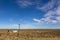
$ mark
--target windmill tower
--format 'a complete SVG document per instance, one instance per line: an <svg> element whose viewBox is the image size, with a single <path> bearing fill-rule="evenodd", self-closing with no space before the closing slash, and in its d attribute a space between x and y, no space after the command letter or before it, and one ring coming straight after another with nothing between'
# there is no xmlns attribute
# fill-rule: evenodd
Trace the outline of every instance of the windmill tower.
<svg viewBox="0 0 60 40"><path fill-rule="evenodd" d="M19 33L20 29L20 25L19 23L18 30L18 34L17 35L19 39Z"/></svg>
<svg viewBox="0 0 60 40"><path fill-rule="evenodd" d="M20 25L19 23L18 30L18 36L19 34L20 29Z"/></svg>
<svg viewBox="0 0 60 40"><path fill-rule="evenodd" d="M18 29L20 30L20 23Z"/></svg>

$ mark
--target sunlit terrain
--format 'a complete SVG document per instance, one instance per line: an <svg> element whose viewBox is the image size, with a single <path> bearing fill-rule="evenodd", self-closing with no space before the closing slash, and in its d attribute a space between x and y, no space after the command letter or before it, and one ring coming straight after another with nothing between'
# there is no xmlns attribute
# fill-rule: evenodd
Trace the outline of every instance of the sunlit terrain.
<svg viewBox="0 0 60 40"><path fill-rule="evenodd" d="M13 29L8 29L10 30L6 29L0 29L0 40L60 40L60 29L26 29L14 30L13 32Z"/></svg>

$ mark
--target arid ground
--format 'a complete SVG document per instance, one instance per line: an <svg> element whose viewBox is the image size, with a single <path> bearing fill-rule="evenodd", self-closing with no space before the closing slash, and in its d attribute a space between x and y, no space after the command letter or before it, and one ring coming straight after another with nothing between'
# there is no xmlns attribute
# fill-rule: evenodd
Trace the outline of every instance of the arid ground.
<svg viewBox="0 0 60 40"><path fill-rule="evenodd" d="M13 29L8 29L10 30L6 29L0 29L0 40L60 40L60 29L22 29L16 31L18 32L13 32Z"/></svg>

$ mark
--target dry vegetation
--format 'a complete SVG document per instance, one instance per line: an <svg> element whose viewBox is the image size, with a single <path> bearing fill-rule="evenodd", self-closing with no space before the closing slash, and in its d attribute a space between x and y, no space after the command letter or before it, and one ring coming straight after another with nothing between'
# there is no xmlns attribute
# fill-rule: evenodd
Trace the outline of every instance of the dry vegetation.
<svg viewBox="0 0 60 40"><path fill-rule="evenodd" d="M30 29L18 30L18 32L14 33L12 29L8 30L9 29L0 29L0 40L60 40L60 29Z"/></svg>

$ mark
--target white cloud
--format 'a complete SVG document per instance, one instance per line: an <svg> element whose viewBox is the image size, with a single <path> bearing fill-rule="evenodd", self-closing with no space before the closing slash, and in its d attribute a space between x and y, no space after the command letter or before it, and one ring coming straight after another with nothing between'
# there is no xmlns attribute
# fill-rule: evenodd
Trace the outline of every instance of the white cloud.
<svg viewBox="0 0 60 40"><path fill-rule="evenodd" d="M41 10L46 11L46 15L45 13L44 18L40 18L39 20L41 24L42 23L53 23L54 24L60 22L60 4L58 4L58 1L60 3L60 0L56 1L58 0L50 0L52 1L48 2L49 3L45 5L41 8L39 9L43 9ZM56 6L58 7L53 7ZM39 19L36 19L36 21L37 20ZM52 9L53 8L55 9ZM47 12L47 10L48 10L48 11ZM37 21L37 22L38 22L39 21Z"/></svg>
<svg viewBox="0 0 60 40"><path fill-rule="evenodd" d="M17 4L21 7L25 7L23 8L30 6L34 4L34 2L32 2L29 0L17 0Z"/></svg>
<svg viewBox="0 0 60 40"><path fill-rule="evenodd" d="M57 0L50 0L50 1L43 5L42 7L38 6L37 5L37 9L44 10L42 11L47 11L53 9L55 4Z"/></svg>
<svg viewBox="0 0 60 40"><path fill-rule="evenodd" d="M54 9L55 6L59 6L60 4L60 0L50 0L46 3L44 3L43 5L42 0L16 0L17 4L21 7L22 7L26 8L24 7L34 6L34 4L36 8L41 10L46 11L53 9ZM44 6L41 6L42 5Z"/></svg>
<svg viewBox="0 0 60 40"><path fill-rule="evenodd" d="M60 22L60 16L59 16L55 18L57 19L56 20Z"/></svg>
<svg viewBox="0 0 60 40"><path fill-rule="evenodd" d="M41 1L42 0L16 0L18 6L19 4L20 7L27 8L25 7L30 7L35 5L35 8L38 4L39 7L39 5Z"/></svg>
<svg viewBox="0 0 60 40"><path fill-rule="evenodd" d="M19 6L22 6L22 7L28 7L33 5L37 5L35 6L37 9L43 10L43 12L46 12L46 14L44 15L44 18L40 18L40 19L33 18L34 21L38 23L57 23L60 22L60 0L51 0L44 4L43 6L40 6L41 3L39 2L39 0L37 0L37 2L36 1L32 2L32 0L17 0L17 2ZM38 6L37 6L38 5Z"/></svg>
<svg viewBox="0 0 60 40"><path fill-rule="evenodd" d="M42 22L38 19L34 18L33 20L39 23Z"/></svg>
<svg viewBox="0 0 60 40"><path fill-rule="evenodd" d="M60 16L60 5L59 5L56 11L58 13L56 14Z"/></svg>
<svg viewBox="0 0 60 40"><path fill-rule="evenodd" d="M44 22L49 23L56 23L60 22L60 7L58 6L59 7L55 9L57 10L50 10L43 16L45 17L38 20L39 19L35 19L39 21L36 22L40 21L41 24L42 22L46 23Z"/></svg>
<svg viewBox="0 0 60 40"><path fill-rule="evenodd" d="M60 0L50 0L50 1L46 3L42 6L37 6L37 9L41 10L45 12L49 11L50 10L54 10L56 6L57 8L60 4Z"/></svg>

